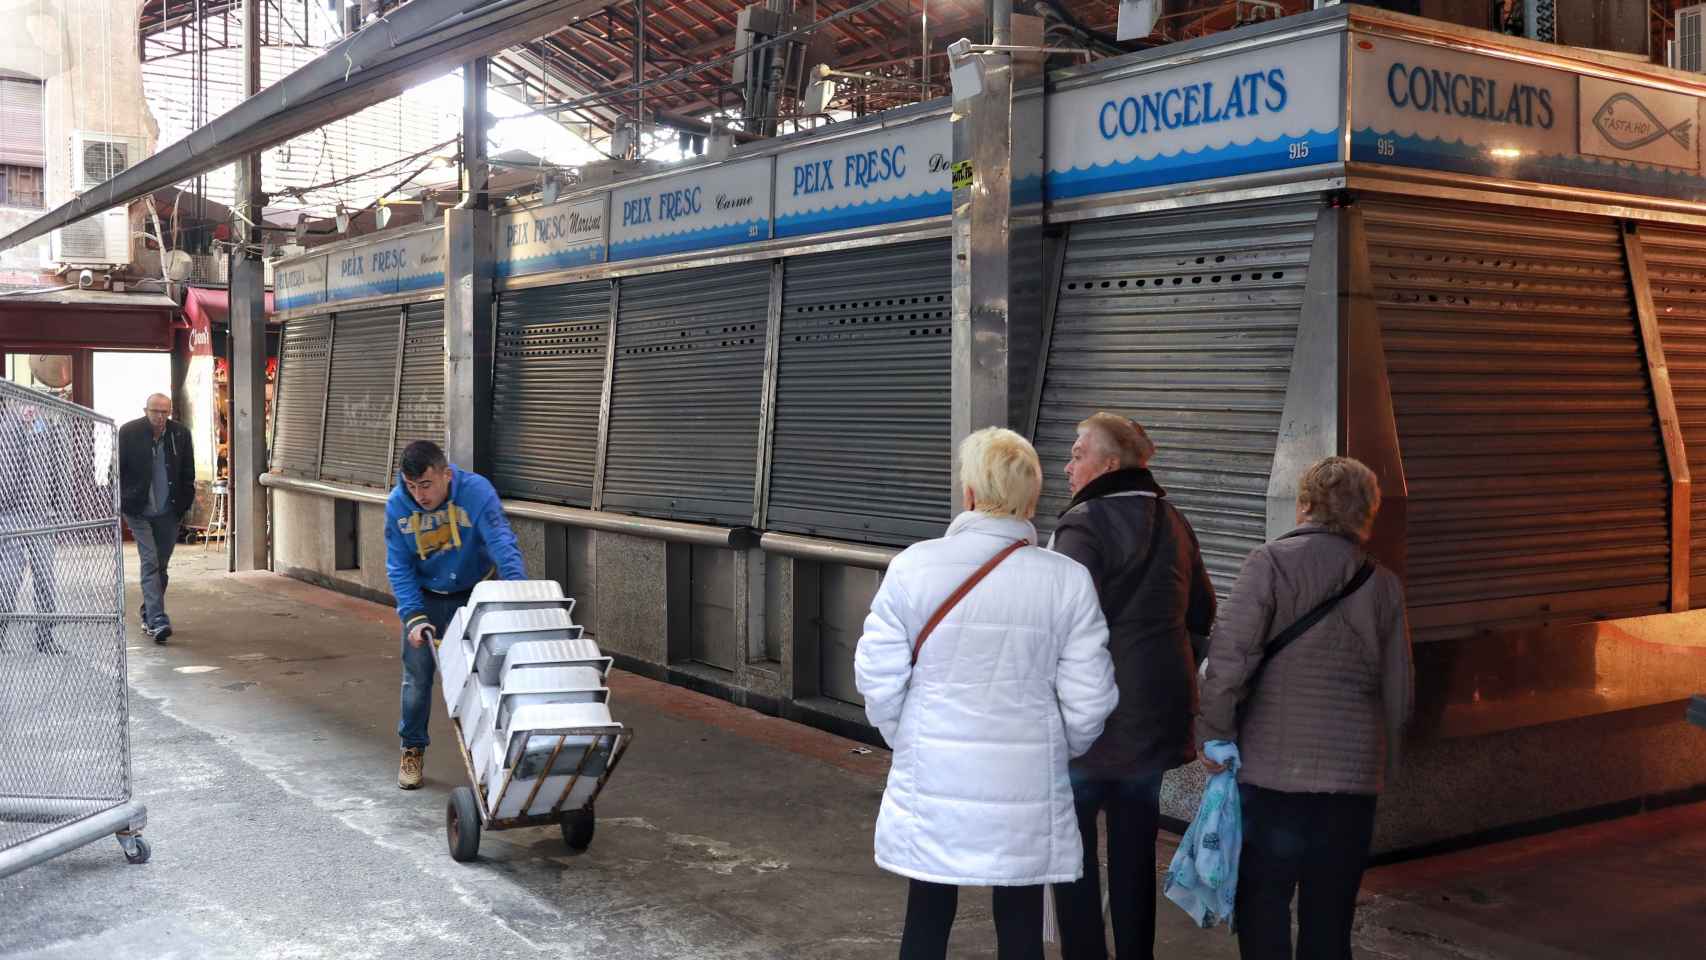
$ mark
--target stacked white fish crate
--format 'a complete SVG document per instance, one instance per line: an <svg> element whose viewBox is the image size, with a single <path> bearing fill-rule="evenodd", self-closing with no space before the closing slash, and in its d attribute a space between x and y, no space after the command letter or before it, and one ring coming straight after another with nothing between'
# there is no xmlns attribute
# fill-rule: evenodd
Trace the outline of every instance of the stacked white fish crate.
<svg viewBox="0 0 1706 960"><path fill-rule="evenodd" d="M555 581L487 581L475 586L469 603L456 614L437 651L444 696L463 742L488 829L514 819L554 816L582 810L591 803L625 740L622 725L612 720L606 683L611 662L572 620L573 602ZM590 842L590 822L584 834Z"/></svg>

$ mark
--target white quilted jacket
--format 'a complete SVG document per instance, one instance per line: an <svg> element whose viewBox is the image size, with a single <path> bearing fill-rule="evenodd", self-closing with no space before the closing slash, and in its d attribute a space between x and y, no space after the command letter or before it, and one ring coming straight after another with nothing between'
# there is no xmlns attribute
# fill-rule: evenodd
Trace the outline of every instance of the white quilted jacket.
<svg viewBox="0 0 1706 960"><path fill-rule="evenodd" d="M872 605L856 654L856 678L869 718L895 752L875 832L876 863L905 877L957 885L1025 885L1076 880L1082 873L1082 849L1067 770L1068 760L1088 750L1119 699L1107 646L1107 630L1089 573L1074 560L1033 546L1016 551L968 594L927 639L916 666L909 664L914 639L940 604L983 563L1018 538L1035 544L1035 531L1027 521L967 512L956 517L944 538L915 544L893 560Z"/></svg>

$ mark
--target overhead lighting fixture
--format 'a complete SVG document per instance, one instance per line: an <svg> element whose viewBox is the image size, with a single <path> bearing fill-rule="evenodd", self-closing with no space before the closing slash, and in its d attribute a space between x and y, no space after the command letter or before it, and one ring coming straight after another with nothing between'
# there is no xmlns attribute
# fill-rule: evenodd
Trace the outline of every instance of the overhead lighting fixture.
<svg viewBox="0 0 1706 960"><path fill-rule="evenodd" d="M837 93L837 84L825 76L808 84L803 101L803 112L809 115L826 114ZM829 69L824 65L820 65L820 71Z"/></svg>
<svg viewBox="0 0 1706 960"><path fill-rule="evenodd" d="M953 100L957 104L969 102L982 94L984 90L984 67L980 57L975 55L971 41L966 37L949 44L947 51L950 62L950 80Z"/></svg>
<svg viewBox="0 0 1706 960"><path fill-rule="evenodd" d="M348 235L351 225L351 216L349 211L340 204L337 208L335 219L337 229L340 234Z"/></svg>
<svg viewBox="0 0 1706 960"><path fill-rule="evenodd" d="M562 185L554 175L545 179L542 189L542 200L545 205L550 205L556 203L560 195Z"/></svg>
<svg viewBox="0 0 1706 960"><path fill-rule="evenodd" d="M299 246L304 245L307 228L307 219L305 214L299 212L293 231L293 240Z"/></svg>
<svg viewBox="0 0 1706 960"><path fill-rule="evenodd" d="M391 221L393 216L391 206L382 199L377 202L376 220L378 228L383 229L387 227Z"/></svg>
<svg viewBox="0 0 1706 960"><path fill-rule="evenodd" d="M435 195L429 194L424 196L421 202L421 218L423 222L432 222L437 219L438 211L438 203Z"/></svg>

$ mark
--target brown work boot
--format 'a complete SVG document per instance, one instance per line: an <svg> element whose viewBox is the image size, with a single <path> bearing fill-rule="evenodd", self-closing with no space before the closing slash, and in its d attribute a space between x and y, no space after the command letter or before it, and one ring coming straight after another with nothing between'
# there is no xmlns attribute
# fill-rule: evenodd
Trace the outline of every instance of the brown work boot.
<svg viewBox="0 0 1706 960"><path fill-rule="evenodd" d="M404 790L412 790L420 788L423 782L424 748L409 747L402 750L398 776L398 786Z"/></svg>

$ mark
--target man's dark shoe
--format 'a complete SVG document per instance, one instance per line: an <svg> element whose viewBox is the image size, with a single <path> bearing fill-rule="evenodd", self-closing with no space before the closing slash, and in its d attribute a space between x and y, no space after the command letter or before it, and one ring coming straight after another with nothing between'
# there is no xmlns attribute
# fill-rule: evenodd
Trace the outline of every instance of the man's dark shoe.
<svg viewBox="0 0 1706 960"><path fill-rule="evenodd" d="M172 635L172 627L168 624L155 628L148 629L149 634L156 644L164 644Z"/></svg>

